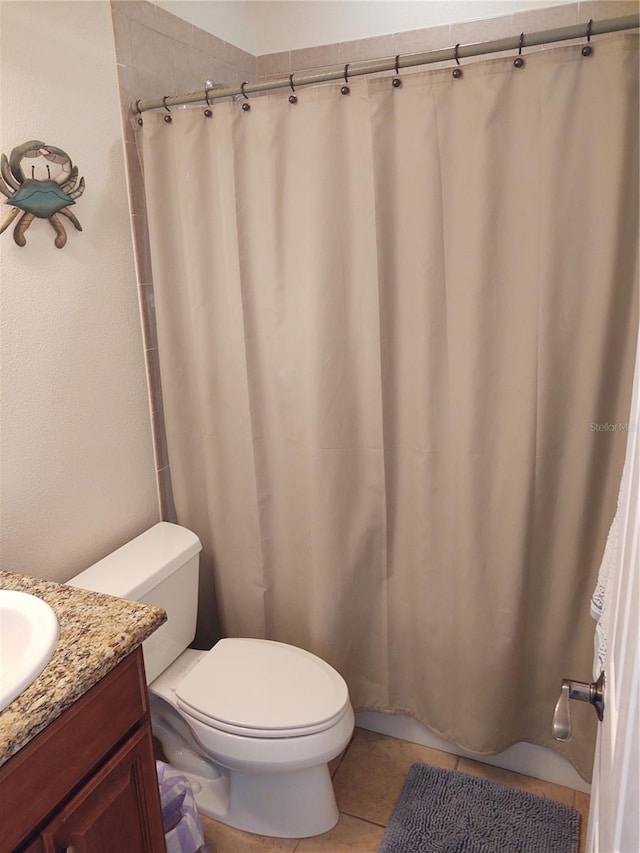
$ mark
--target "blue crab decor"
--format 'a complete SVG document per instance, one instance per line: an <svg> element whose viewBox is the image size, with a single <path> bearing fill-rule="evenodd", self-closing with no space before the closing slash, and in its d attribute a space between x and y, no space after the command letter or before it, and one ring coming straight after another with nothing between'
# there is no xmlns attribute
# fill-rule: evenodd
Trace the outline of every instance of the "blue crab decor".
<svg viewBox="0 0 640 853"><path fill-rule="evenodd" d="M78 231L82 231L81 224L69 208L84 191L85 185L84 177L78 182L78 170L64 150L33 139L13 149L8 160L4 153L0 159L0 193L7 197L5 204L14 208L0 224L0 233L4 232L13 221L19 216L13 234L16 244L22 247L26 245L25 232L35 218L48 219L56 234L54 243L57 248L63 248L67 241L67 234L58 213L68 218ZM30 168L30 175L25 174L25 166Z"/></svg>

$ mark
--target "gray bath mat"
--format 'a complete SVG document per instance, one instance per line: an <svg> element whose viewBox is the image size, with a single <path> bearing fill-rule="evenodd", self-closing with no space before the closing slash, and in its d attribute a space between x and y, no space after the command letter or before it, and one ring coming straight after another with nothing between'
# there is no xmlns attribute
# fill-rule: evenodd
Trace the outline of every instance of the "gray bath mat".
<svg viewBox="0 0 640 853"><path fill-rule="evenodd" d="M578 853L580 816L573 807L458 771L446 770L423 764L414 764L410 770L390 821L383 837L378 853Z"/></svg>

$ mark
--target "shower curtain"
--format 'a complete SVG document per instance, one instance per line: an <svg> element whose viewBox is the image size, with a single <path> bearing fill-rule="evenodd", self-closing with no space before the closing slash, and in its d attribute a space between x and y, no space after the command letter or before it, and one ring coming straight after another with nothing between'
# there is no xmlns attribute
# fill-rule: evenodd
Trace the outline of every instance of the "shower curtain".
<svg viewBox="0 0 640 853"><path fill-rule="evenodd" d="M352 80L348 96L336 84L301 89L294 105L283 92L213 106L209 117L199 108L145 114L139 133L143 153L169 460L178 522L196 531L203 543L203 584L212 576L223 633L291 642L318 654L344 674L355 707L410 714L439 734L476 753L495 753L519 741L556 747L587 777L591 769L595 714L587 707L574 710L574 740L561 746L551 739L551 716L562 676L589 679L593 642L589 601L615 505L624 453L637 324L638 150L637 37L629 34L596 41L592 57L581 56L581 44L530 53L521 69L508 57L465 65L459 80L446 68L404 74L398 89L385 77Z"/></svg>

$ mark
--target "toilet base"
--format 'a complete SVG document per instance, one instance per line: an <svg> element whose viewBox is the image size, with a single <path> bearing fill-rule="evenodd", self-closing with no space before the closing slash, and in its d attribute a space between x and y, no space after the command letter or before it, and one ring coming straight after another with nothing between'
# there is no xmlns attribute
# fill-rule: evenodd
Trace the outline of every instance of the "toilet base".
<svg viewBox="0 0 640 853"><path fill-rule="evenodd" d="M286 838L303 838L318 835L328 831L337 823L339 815L327 764L314 767L273 774L251 773L226 768L219 779L207 779L192 773L182 771L192 784L198 809L201 813L238 829L261 835Z"/></svg>

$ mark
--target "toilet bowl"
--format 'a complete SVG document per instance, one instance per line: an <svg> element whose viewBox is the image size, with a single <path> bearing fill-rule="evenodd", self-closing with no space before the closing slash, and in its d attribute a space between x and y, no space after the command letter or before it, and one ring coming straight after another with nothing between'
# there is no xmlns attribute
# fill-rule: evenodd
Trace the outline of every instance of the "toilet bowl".
<svg viewBox="0 0 640 853"><path fill-rule="evenodd" d="M277 837L307 837L328 831L339 819L327 763L347 746L353 732L354 716L345 681L330 665L311 653L288 644L253 638L223 638L209 652L186 648L195 635L199 542L194 533L163 521L69 581L74 586L164 606L169 620L143 644L153 729L170 763L190 778L200 812L242 830Z"/></svg>
<svg viewBox="0 0 640 853"><path fill-rule="evenodd" d="M201 812L245 831L282 837L306 837L327 831L339 820L327 763L346 747L353 731L354 717L343 680L323 685L327 673L317 671L318 663L330 670L320 659L292 646L260 640L234 639L220 641L210 652L187 651L149 686L154 729L170 762L188 774ZM328 695L315 711L312 705L320 687L329 687ZM286 678L292 655L299 658L295 680ZM271 679L273 687L260 696L260 689ZM184 730L176 737L180 724L188 729L186 737ZM222 700L219 704L214 699L218 690ZM329 716L329 701L334 703Z"/></svg>

